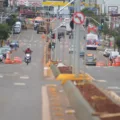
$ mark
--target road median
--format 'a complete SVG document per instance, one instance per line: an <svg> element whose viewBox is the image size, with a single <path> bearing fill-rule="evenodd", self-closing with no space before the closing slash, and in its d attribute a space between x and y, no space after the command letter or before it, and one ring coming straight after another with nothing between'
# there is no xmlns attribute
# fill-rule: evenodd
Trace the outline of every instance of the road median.
<svg viewBox="0 0 120 120"><path fill-rule="evenodd" d="M115 101L112 101L99 87L95 85L92 81L88 82L84 81L68 80L63 84L63 87L73 108L76 112L75 113L77 119L80 120L105 120L103 119L107 118L107 120L119 120L120 118L120 114L119 116L120 109L119 105L116 104ZM62 73L61 72L59 68L55 65L53 66L55 67L51 67L52 70L55 77L61 74L64 74L67 72L69 72L70 75L71 73L70 68L69 70L64 68L62 72ZM56 74L55 69L59 69L57 70L60 71L60 74L59 72L57 73Z"/></svg>

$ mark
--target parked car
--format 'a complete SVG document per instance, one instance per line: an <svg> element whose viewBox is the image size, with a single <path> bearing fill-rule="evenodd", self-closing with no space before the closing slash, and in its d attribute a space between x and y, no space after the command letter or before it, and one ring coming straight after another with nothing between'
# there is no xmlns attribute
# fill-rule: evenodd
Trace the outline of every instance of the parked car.
<svg viewBox="0 0 120 120"><path fill-rule="evenodd" d="M103 56L108 57L110 56L110 53L114 50L112 49L105 49L104 54L103 52Z"/></svg>
<svg viewBox="0 0 120 120"><path fill-rule="evenodd" d="M2 48L0 48L0 60L3 60L1 59L6 58L6 55L8 51L6 49Z"/></svg>
<svg viewBox="0 0 120 120"><path fill-rule="evenodd" d="M19 46L19 42L15 40L11 41L10 45L13 49L15 46L15 44L18 48Z"/></svg>
<svg viewBox="0 0 120 120"><path fill-rule="evenodd" d="M1 49L0 50L0 62L3 61L4 56Z"/></svg>
<svg viewBox="0 0 120 120"><path fill-rule="evenodd" d="M109 56L110 61L111 59L115 59L118 55L119 57L119 52L117 51L112 51Z"/></svg>
<svg viewBox="0 0 120 120"><path fill-rule="evenodd" d="M11 50L10 46L6 46L8 45L4 46L1 48L8 52L8 50L11 54L12 52L12 48Z"/></svg>
<svg viewBox="0 0 120 120"><path fill-rule="evenodd" d="M86 57L86 65L96 65L96 59L94 55L92 54L87 54Z"/></svg>
<svg viewBox="0 0 120 120"><path fill-rule="evenodd" d="M85 52L83 51L80 52L80 57L84 57Z"/></svg>
<svg viewBox="0 0 120 120"><path fill-rule="evenodd" d="M74 49L75 49L73 44L69 49L69 53L73 53Z"/></svg>

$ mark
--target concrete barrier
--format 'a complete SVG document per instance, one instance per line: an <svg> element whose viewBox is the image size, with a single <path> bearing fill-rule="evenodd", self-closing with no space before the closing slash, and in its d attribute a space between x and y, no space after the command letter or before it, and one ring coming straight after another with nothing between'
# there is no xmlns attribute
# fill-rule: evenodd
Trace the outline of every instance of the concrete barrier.
<svg viewBox="0 0 120 120"><path fill-rule="evenodd" d="M71 105L75 111L76 118L79 120L100 120L100 118L95 116L92 116L92 113L95 113L94 109L92 109L92 108L89 104L84 98L77 88L76 87L71 81L67 81L64 85L63 83L63 87L66 93L66 95L67 95ZM53 65L51 65L51 69L55 77L57 77L60 73L59 68L58 70L57 66Z"/></svg>
<svg viewBox="0 0 120 120"><path fill-rule="evenodd" d="M89 104L83 97L82 95L76 87L71 81L67 81L63 86L64 89L66 93L71 104L71 105L75 111L76 117L78 120L100 120L100 118L98 117L92 116L92 112L93 113L95 112Z"/></svg>
<svg viewBox="0 0 120 120"><path fill-rule="evenodd" d="M60 73L60 72L56 65L51 65L50 67L52 71L54 76L55 76L55 79Z"/></svg>

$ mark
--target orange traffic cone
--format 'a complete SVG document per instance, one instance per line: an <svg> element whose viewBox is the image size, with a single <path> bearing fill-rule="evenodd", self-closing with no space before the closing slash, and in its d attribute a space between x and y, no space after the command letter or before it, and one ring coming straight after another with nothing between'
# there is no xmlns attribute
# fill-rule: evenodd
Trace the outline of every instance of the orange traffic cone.
<svg viewBox="0 0 120 120"><path fill-rule="evenodd" d="M10 59L10 53L9 51L6 55L6 58L4 62L6 64L11 64L12 62Z"/></svg>
<svg viewBox="0 0 120 120"><path fill-rule="evenodd" d="M10 53L9 51L6 55L6 59L9 60L10 60Z"/></svg>

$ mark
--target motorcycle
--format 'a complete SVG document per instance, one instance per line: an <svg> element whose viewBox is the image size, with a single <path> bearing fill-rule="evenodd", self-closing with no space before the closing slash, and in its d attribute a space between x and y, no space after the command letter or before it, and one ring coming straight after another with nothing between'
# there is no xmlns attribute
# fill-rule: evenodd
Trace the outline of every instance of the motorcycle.
<svg viewBox="0 0 120 120"><path fill-rule="evenodd" d="M31 54L30 53L26 53L25 56L25 61L27 64L28 65L31 61Z"/></svg>

